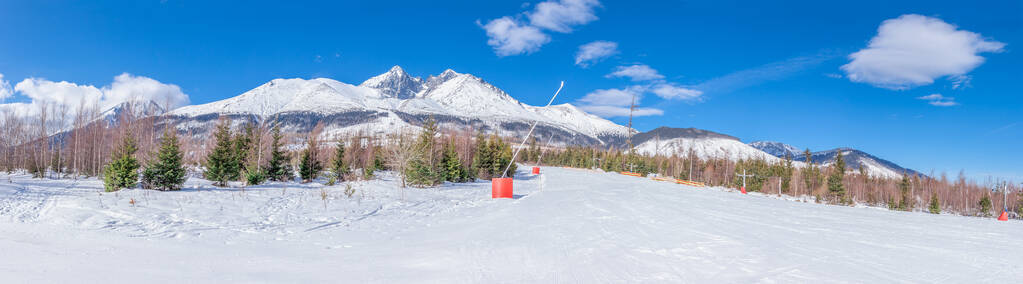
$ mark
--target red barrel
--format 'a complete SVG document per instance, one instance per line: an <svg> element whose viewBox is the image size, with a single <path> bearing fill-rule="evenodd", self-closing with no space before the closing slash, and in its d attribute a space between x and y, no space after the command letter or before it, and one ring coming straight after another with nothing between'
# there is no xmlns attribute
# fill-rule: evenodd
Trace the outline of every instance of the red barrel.
<svg viewBox="0 0 1023 284"><path fill-rule="evenodd" d="M492 198L513 198L513 179L509 177L507 178L492 178Z"/></svg>
<svg viewBox="0 0 1023 284"><path fill-rule="evenodd" d="M540 172L540 167L532 167L532 174L539 174Z"/></svg>

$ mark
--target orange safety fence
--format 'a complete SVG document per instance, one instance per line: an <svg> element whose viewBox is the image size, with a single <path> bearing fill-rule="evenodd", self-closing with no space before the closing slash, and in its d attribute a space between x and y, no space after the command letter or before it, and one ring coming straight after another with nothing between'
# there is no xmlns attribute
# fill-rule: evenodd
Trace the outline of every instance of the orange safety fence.
<svg viewBox="0 0 1023 284"><path fill-rule="evenodd" d="M653 177L650 179L657 181L664 181L669 182L674 180L672 179L671 179L663 177Z"/></svg>
<svg viewBox="0 0 1023 284"><path fill-rule="evenodd" d="M687 185L698 187L705 187L705 184L700 182L691 181L685 180L675 179L674 182L678 184L682 184Z"/></svg>
<svg viewBox="0 0 1023 284"><path fill-rule="evenodd" d="M626 172L622 171L624 172L620 172L620 174L630 176L639 177L643 176L639 173L630 172Z"/></svg>

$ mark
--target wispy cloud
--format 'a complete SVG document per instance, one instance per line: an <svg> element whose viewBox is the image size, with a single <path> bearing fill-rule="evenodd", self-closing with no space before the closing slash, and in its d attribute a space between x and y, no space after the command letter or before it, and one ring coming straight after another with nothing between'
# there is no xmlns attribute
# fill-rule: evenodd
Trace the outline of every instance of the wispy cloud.
<svg viewBox="0 0 1023 284"><path fill-rule="evenodd" d="M491 20L484 24L477 20L477 24L486 31L488 38L487 44L491 46L499 57L527 54L538 51L540 47L552 40L544 30L562 33L571 33L576 26L587 24L597 19L594 9L601 4L596 0L552 0L536 4L533 10L513 16L506 16ZM522 18L527 18L528 22Z"/></svg>
<svg viewBox="0 0 1023 284"><path fill-rule="evenodd" d="M990 135L1000 133L1006 131L1015 127L1021 123L1019 122L1013 122L1006 125L999 127L988 132L987 135Z"/></svg>
<svg viewBox="0 0 1023 284"><path fill-rule="evenodd" d="M882 88L901 90L932 84L936 78L948 76L953 80L954 88L963 86L964 75L983 63L985 59L977 54L985 52L1001 52L1004 48L1004 43L986 39L979 34L958 28L939 19L915 14L907 14L894 19L884 20L878 29L878 33L870 41L867 47L849 55L850 62L840 67L851 81L865 83Z"/></svg>
<svg viewBox="0 0 1023 284"><path fill-rule="evenodd" d="M618 53L618 43L607 41L595 41L580 46L575 58L575 64L584 67L597 63L608 57L609 57Z"/></svg>
<svg viewBox="0 0 1023 284"><path fill-rule="evenodd" d="M942 107L947 107L959 105L956 101L954 97L946 97L940 94L935 93L935 94L928 95L919 97L916 99L927 101L930 105Z"/></svg>
<svg viewBox="0 0 1023 284"><path fill-rule="evenodd" d="M726 93L746 88L768 82L783 79L801 71L817 66L827 61L839 57L836 52L829 50L823 50L814 55L793 57L785 60L770 63L752 68L738 71L719 77L708 80L693 86L693 89L699 90L705 93Z"/></svg>
<svg viewBox="0 0 1023 284"><path fill-rule="evenodd" d="M661 98L669 100L697 100L702 96L703 92L701 91L688 88L670 83L658 83L650 86L650 91Z"/></svg>
<svg viewBox="0 0 1023 284"><path fill-rule="evenodd" d="M611 73L605 76L608 78L628 78L634 81L647 81L661 79L665 78L658 71L645 64L634 64L636 65L623 66L619 66Z"/></svg>

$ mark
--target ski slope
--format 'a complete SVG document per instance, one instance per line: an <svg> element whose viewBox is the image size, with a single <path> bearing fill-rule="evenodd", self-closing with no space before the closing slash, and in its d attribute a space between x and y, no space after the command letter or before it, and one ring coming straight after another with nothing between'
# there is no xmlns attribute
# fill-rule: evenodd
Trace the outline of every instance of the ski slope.
<svg viewBox="0 0 1023 284"><path fill-rule="evenodd" d="M358 193L345 198L342 186L274 184L245 189L212 189L206 181L192 178L182 192L133 190L101 194L101 182L94 180L71 181L33 180L21 175L0 177L0 282L90 282L221 283L225 282L468 283L536 283L674 282L703 283L933 282L970 283L1013 282L1023 278L1023 222L997 222L992 219L888 211L874 208L830 206L786 200L759 194L742 195L723 188L696 188L609 173L545 167L541 177L518 173L515 199L490 200L489 183L449 184L433 189L407 189L404 202L393 176L384 174L381 180L351 183ZM327 203L321 197L321 189L327 193Z"/></svg>

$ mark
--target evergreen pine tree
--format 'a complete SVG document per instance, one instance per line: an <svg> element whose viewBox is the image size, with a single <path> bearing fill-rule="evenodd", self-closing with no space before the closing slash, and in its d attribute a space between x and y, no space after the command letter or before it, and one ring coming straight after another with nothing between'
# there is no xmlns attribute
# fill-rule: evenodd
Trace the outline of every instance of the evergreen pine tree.
<svg viewBox="0 0 1023 284"><path fill-rule="evenodd" d="M417 187L426 187L438 185L442 178L441 174L436 170L435 139L437 131L436 123L431 116L424 124L414 151L418 152L417 159L410 160L409 166L405 173L408 184Z"/></svg>
<svg viewBox="0 0 1023 284"><path fill-rule="evenodd" d="M255 130L251 123L247 123L240 132L236 134L233 141L234 145L234 162L239 170L239 174L238 178L241 178L241 172L245 172L251 168L249 164L249 158L253 151L255 135Z"/></svg>
<svg viewBox="0 0 1023 284"><path fill-rule="evenodd" d="M344 176L348 174L350 170L348 166L345 162L345 145L343 140L339 140L336 145L334 158L331 162L331 170L333 173L336 181L344 181Z"/></svg>
<svg viewBox="0 0 1023 284"><path fill-rule="evenodd" d="M446 145L443 155L440 162L443 180L451 182L462 182L469 181L470 178L459 158L453 143L449 141Z"/></svg>
<svg viewBox="0 0 1023 284"><path fill-rule="evenodd" d="M817 169L815 164L812 158L812 152L808 148L804 150L804 155L806 167L804 169L805 172L802 173L804 185L808 190L807 194L813 194L813 189L814 191L816 185L815 180L816 182Z"/></svg>
<svg viewBox="0 0 1023 284"><path fill-rule="evenodd" d="M227 186L228 181L238 180L240 171L237 154L235 153L236 145L232 137L228 120L223 120L217 126L214 136L216 140L214 148L211 153L207 156L206 167L204 174L205 178L214 182L214 185L222 187Z"/></svg>
<svg viewBox="0 0 1023 284"><path fill-rule="evenodd" d="M168 191L171 190L179 190L185 181L186 171L182 164L183 155L180 149L175 131L172 127L168 127L164 132L160 142L160 147L155 161L147 166L143 173L143 181L151 187L160 190Z"/></svg>
<svg viewBox="0 0 1023 284"><path fill-rule="evenodd" d="M898 186L901 194L901 198L898 206L899 210L906 211L911 211L913 206L910 195L911 183L908 174L904 174L902 180Z"/></svg>
<svg viewBox="0 0 1023 284"><path fill-rule="evenodd" d="M490 179L493 160L493 156L490 151L490 146L488 140L483 136L482 132L477 134L476 140L476 147L474 152L472 169L476 176L483 179Z"/></svg>
<svg viewBox="0 0 1023 284"><path fill-rule="evenodd" d="M929 212L933 214L940 214L941 211L937 193L933 193L931 199L929 206Z"/></svg>
<svg viewBox="0 0 1023 284"><path fill-rule="evenodd" d="M990 197L988 195L984 195L981 199L978 204L980 207L980 215L985 217L989 217L992 215L990 215L992 204Z"/></svg>
<svg viewBox="0 0 1023 284"><path fill-rule="evenodd" d="M1016 193L1018 197L1016 211L1018 217L1023 217L1023 194Z"/></svg>
<svg viewBox="0 0 1023 284"><path fill-rule="evenodd" d="M131 133L126 133L122 141L111 154L111 163L107 165L104 171L104 185L107 192L117 191L123 188L129 188L133 187L138 183L139 175L138 170L140 166L134 155L137 150L136 142Z"/></svg>
<svg viewBox="0 0 1023 284"><path fill-rule="evenodd" d="M830 193L834 195L837 201L844 204L848 203L845 197L845 191L843 183L845 171L845 164L842 152L840 149L836 156L835 161L832 165L832 172L828 179L828 188Z"/></svg>
<svg viewBox="0 0 1023 284"><path fill-rule="evenodd" d="M787 192L790 189L794 170L793 162L791 154L787 154L783 164L783 168L781 172L782 182L782 189Z"/></svg>
<svg viewBox="0 0 1023 284"><path fill-rule="evenodd" d="M541 151L538 145L535 137L531 137L529 146L526 151L524 156L526 161L533 162L538 162Z"/></svg>
<svg viewBox="0 0 1023 284"><path fill-rule="evenodd" d="M285 181L290 181L294 178L292 168L289 163L290 159L289 155L281 149L283 146L281 141L283 137L278 126L275 126L272 131L271 156L265 171L266 175L270 180L282 182Z"/></svg>
<svg viewBox="0 0 1023 284"><path fill-rule="evenodd" d="M310 137L306 148L302 153L301 159L299 165L299 173L303 182L310 182L317 177L322 169L321 162L316 158L317 144L315 141L315 137Z"/></svg>

